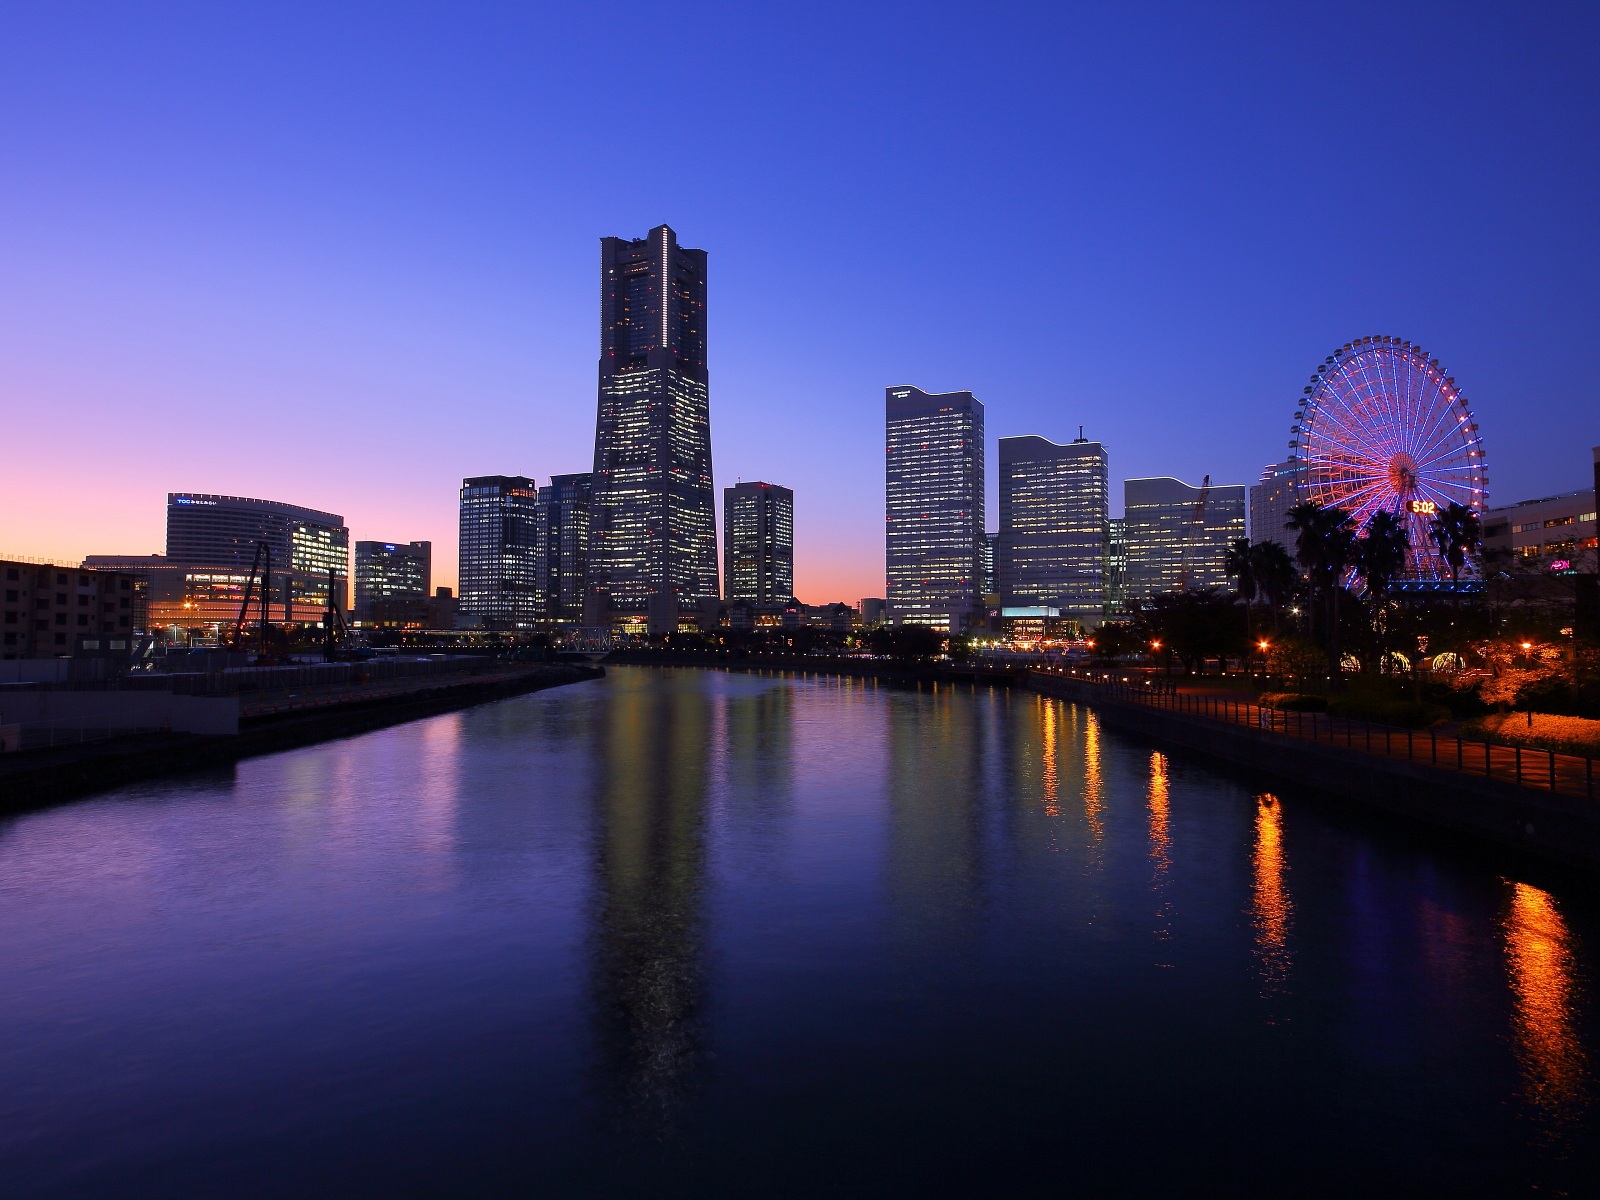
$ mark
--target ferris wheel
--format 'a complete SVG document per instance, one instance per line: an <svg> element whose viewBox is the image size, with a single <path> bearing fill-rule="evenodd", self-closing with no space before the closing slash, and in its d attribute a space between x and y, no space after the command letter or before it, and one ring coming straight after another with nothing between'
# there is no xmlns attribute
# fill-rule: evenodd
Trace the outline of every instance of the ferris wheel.
<svg viewBox="0 0 1600 1200"><path fill-rule="evenodd" d="M1405 524L1410 540L1405 577L1418 582L1449 580L1449 574L1430 532L1432 517L1456 502L1482 515L1488 487L1484 456L1476 422L1454 379L1419 347L1395 337L1373 335L1346 344L1324 360L1305 387L1290 441L1290 460L1296 469L1301 499L1348 510L1361 531L1379 509L1397 513Z"/></svg>

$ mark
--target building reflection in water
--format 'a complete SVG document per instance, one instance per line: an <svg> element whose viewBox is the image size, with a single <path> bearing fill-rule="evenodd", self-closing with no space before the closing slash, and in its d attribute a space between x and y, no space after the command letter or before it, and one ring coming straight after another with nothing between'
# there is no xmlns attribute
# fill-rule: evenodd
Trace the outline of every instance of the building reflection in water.
<svg viewBox="0 0 1600 1200"><path fill-rule="evenodd" d="M708 745L712 742L710 699L693 685L666 674L612 689L598 715L595 812L592 960L596 1021L605 1089L621 1122L661 1130L669 1127L699 1057L697 1015L703 988L703 903Z"/></svg>
<svg viewBox="0 0 1600 1200"><path fill-rule="evenodd" d="M1508 973L1514 1001L1513 1032L1528 1101L1550 1118L1562 1124L1577 1116L1588 1100L1586 1057L1575 1026L1574 948L1572 935L1551 894L1533 886L1513 881L1503 924Z"/></svg>
<svg viewBox="0 0 1600 1200"><path fill-rule="evenodd" d="M1059 816L1059 784L1057 754L1058 725L1057 704L1048 698L1040 697L1039 702L1042 709L1042 762L1041 783L1044 811L1051 817Z"/></svg>
<svg viewBox="0 0 1600 1200"><path fill-rule="evenodd" d="M1171 940L1171 899L1166 895L1171 862L1170 807L1170 787L1167 758L1159 752L1153 750L1150 755L1148 791L1149 853L1152 869L1152 887L1157 899L1154 934L1158 942Z"/></svg>
<svg viewBox="0 0 1600 1200"><path fill-rule="evenodd" d="M1261 995L1266 999L1286 993L1292 959L1289 938L1293 909L1285 878L1287 867L1284 853L1281 806L1275 796L1264 792L1256 797L1252 911Z"/></svg>
<svg viewBox="0 0 1600 1200"><path fill-rule="evenodd" d="M1085 819L1097 845L1104 837L1103 815L1105 807L1100 724L1097 715L1089 708L1079 708L1085 718L1083 739L1084 753L1084 785L1083 796Z"/></svg>

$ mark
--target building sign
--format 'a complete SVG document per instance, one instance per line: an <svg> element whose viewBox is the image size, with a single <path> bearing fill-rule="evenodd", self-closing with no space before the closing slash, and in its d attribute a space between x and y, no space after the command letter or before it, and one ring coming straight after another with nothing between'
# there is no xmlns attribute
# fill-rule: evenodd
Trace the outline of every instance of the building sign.
<svg viewBox="0 0 1600 1200"><path fill-rule="evenodd" d="M1408 505L1409 511L1414 514L1433 515L1437 514L1437 505L1435 501L1429 500L1411 500Z"/></svg>

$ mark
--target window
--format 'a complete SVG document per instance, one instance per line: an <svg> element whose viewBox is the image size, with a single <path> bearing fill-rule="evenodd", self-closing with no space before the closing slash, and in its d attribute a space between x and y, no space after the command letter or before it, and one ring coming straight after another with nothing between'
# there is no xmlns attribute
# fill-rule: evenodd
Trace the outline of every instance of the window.
<svg viewBox="0 0 1600 1200"><path fill-rule="evenodd" d="M80 643L81 648L87 650L99 650L99 639L83 639Z"/></svg>
<svg viewBox="0 0 1600 1200"><path fill-rule="evenodd" d="M67 585L68 581L68 575L58 573L56 576L56 584L63 587Z"/></svg>
<svg viewBox="0 0 1600 1200"><path fill-rule="evenodd" d="M19 572L17 568L8 568L6 571L6 577L7 581L17 581L19 578Z"/></svg>
<svg viewBox="0 0 1600 1200"><path fill-rule="evenodd" d="M59 612L55 614L55 623L59 625L66 625L66 612Z"/></svg>
<svg viewBox="0 0 1600 1200"><path fill-rule="evenodd" d="M4 620L6 624L14 624L18 623L18 613L14 611L10 611L5 614Z"/></svg>
<svg viewBox="0 0 1600 1200"><path fill-rule="evenodd" d="M13 646L17 644L17 634L13 632L7 632L4 636L4 644L8 646Z"/></svg>
<svg viewBox="0 0 1600 1200"><path fill-rule="evenodd" d="M88 607L91 598L85 594L80 594L77 599L80 607Z"/></svg>
<svg viewBox="0 0 1600 1200"><path fill-rule="evenodd" d="M5 593L5 598L7 602L18 602L18 591L15 589L7 589Z"/></svg>
<svg viewBox="0 0 1600 1200"><path fill-rule="evenodd" d="M66 643L66 635L63 633L57 633L54 637L54 644L58 646L64 646Z"/></svg>
<svg viewBox="0 0 1600 1200"><path fill-rule="evenodd" d="M86 614L79 614L77 618L77 624L81 627L85 627L89 625L89 616Z"/></svg>

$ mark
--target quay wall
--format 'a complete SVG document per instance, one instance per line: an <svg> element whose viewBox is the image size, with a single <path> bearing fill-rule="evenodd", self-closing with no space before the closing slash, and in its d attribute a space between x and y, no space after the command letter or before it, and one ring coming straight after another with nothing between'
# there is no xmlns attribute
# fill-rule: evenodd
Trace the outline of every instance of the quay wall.
<svg viewBox="0 0 1600 1200"><path fill-rule="evenodd" d="M1600 806L1585 799L1365 753L1360 749L1290 738L1273 732L1111 699L1086 682L1031 673L1022 685L1043 694L1091 705L1106 725L1241 767L1259 775L1388 812L1588 868L1600 867Z"/></svg>

